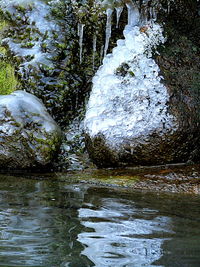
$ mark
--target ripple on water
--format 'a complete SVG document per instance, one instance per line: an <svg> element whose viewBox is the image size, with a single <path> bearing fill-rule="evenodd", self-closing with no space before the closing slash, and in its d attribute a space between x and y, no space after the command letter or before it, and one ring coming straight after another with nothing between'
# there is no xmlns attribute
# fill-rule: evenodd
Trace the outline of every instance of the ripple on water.
<svg viewBox="0 0 200 267"><path fill-rule="evenodd" d="M171 228L171 219L166 216L159 216L156 210L141 208L136 207L135 203L131 201L125 201L113 198L105 198L107 199L102 199L103 207L96 210L85 208L79 209L79 218L81 219L81 223L91 231L80 233L78 236L78 240L86 246L82 253L95 263L95 266L143 266L151 266L151 264L162 256L162 245L165 240L169 239L173 232Z"/></svg>
<svg viewBox="0 0 200 267"><path fill-rule="evenodd" d="M0 266L41 267L85 267L89 266L104 267L110 267L115 266L120 267L161 266L169 267L176 266L188 266L195 267L200 266L199 254L200 250L200 231L199 227L200 215L200 196L166 194L141 192L130 192L120 189L104 188L88 184L60 181L57 176L52 175L43 180L36 176L19 177L0 175Z"/></svg>

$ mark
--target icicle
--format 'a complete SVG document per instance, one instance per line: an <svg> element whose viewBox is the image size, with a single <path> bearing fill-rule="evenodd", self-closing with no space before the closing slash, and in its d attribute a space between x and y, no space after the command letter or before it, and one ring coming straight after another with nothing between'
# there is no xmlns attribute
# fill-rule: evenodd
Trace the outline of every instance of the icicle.
<svg viewBox="0 0 200 267"><path fill-rule="evenodd" d="M138 25L140 16L139 10L136 4L132 2L128 2L130 3L126 3L126 4L128 11L128 25L130 26L134 26Z"/></svg>
<svg viewBox="0 0 200 267"><path fill-rule="evenodd" d="M156 7L153 7L152 13L153 15L153 19L156 21L157 20L157 16Z"/></svg>
<svg viewBox="0 0 200 267"><path fill-rule="evenodd" d="M82 63L82 57L83 45L83 41L84 27L86 25L79 23L78 26L78 32L79 40L80 54L80 63Z"/></svg>
<svg viewBox="0 0 200 267"><path fill-rule="evenodd" d="M157 18L156 8L154 7L150 7L149 11L150 15L150 19L156 20Z"/></svg>
<svg viewBox="0 0 200 267"><path fill-rule="evenodd" d="M169 0L167 2L167 12L169 15L170 12L170 10L171 6L170 8L171 1Z"/></svg>
<svg viewBox="0 0 200 267"><path fill-rule="evenodd" d="M116 20L117 18L116 24L116 28L118 28L119 24L119 22L123 9L122 5L121 7L117 7L115 8L116 12Z"/></svg>
<svg viewBox="0 0 200 267"><path fill-rule="evenodd" d="M96 33L93 37L93 71L95 67L95 58L96 50L97 38Z"/></svg>
<svg viewBox="0 0 200 267"><path fill-rule="evenodd" d="M112 24L111 26L112 17L113 9L109 8L106 11L107 16L106 29L106 37L105 42L104 53L104 57L106 56L109 45L109 41L111 36L111 30Z"/></svg>
<svg viewBox="0 0 200 267"><path fill-rule="evenodd" d="M104 49L104 45L101 46L100 55L100 61L99 62L101 66L102 62L102 61Z"/></svg>
<svg viewBox="0 0 200 267"><path fill-rule="evenodd" d="M148 20L148 8L147 4L143 4L141 7L141 18L140 16L141 25L146 25Z"/></svg>
<svg viewBox="0 0 200 267"><path fill-rule="evenodd" d="M80 24L78 22L77 33L79 37L80 35Z"/></svg>

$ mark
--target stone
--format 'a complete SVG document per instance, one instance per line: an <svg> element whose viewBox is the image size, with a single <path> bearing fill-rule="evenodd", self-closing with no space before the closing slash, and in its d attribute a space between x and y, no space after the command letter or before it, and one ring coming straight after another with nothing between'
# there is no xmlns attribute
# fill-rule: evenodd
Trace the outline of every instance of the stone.
<svg viewBox="0 0 200 267"><path fill-rule="evenodd" d="M53 119L48 113L42 102L35 96L24 91L14 91L11 95L0 96L0 169L9 169L13 170L20 169L39 169L49 165L56 154L58 152L61 140L61 130Z"/></svg>
<svg viewBox="0 0 200 267"><path fill-rule="evenodd" d="M144 165L154 165L185 162L189 160L199 160L199 154L199 106L198 99L189 94L183 95L181 91L174 98L175 92L171 88L164 85L163 79L160 75L160 70L152 56L152 52L157 46L165 41L162 34L162 28L156 23L152 23L147 25L147 29L144 33L138 26L132 27L126 27L124 31L125 40L117 40L117 46L113 50L112 54L107 55L104 59L103 64L99 69L93 79L93 87L87 107L84 123L87 149L92 160L98 167L110 167Z"/></svg>

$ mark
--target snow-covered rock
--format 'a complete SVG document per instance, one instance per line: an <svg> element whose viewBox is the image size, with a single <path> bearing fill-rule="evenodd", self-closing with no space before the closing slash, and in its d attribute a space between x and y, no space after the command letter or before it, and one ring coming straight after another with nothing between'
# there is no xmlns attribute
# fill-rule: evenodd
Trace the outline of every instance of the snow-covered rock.
<svg viewBox="0 0 200 267"><path fill-rule="evenodd" d="M84 123L88 151L92 160L100 167L110 167L123 165L154 164L160 164L174 162L180 162L188 159L191 152L188 141L189 139L188 128L182 129L180 115L172 111L173 109L170 105L170 98L168 90L164 84L159 73L159 68L152 56L157 46L165 42L161 26L152 20L142 25L134 19L129 19L129 23L124 30L124 40L117 40L117 46L113 50L112 54L108 54L104 59L103 64L99 69L93 79L93 87L87 107ZM129 16L137 16L137 10L133 10Z"/></svg>
<svg viewBox="0 0 200 267"><path fill-rule="evenodd" d="M50 115L48 114L46 109L40 100L34 96L24 91L16 91L10 95L0 96L0 169L32 169L38 167L42 167L50 164L52 159L55 155L59 148L61 139L61 133L60 129Z"/></svg>

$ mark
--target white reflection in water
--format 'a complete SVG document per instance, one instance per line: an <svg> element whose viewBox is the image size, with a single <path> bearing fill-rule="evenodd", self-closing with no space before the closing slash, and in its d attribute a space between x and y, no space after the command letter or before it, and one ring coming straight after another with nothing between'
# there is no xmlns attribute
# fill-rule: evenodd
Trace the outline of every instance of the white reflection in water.
<svg viewBox="0 0 200 267"><path fill-rule="evenodd" d="M88 208L79 208L79 215L82 225L88 228L85 232L80 233L78 236L78 241L85 245L85 247L82 254L86 256L94 263L96 267L111 266L123 267L156 266L152 264L162 256L162 244L167 239L167 235L172 233L171 226L171 218L157 215L157 211L148 209L134 207L134 203L128 204L115 199L109 199L103 200L102 207L97 210L95 210Z"/></svg>

